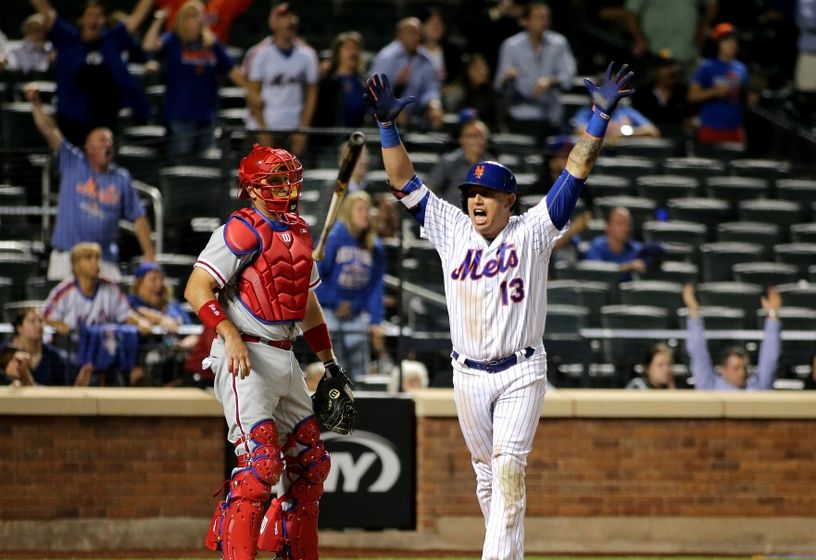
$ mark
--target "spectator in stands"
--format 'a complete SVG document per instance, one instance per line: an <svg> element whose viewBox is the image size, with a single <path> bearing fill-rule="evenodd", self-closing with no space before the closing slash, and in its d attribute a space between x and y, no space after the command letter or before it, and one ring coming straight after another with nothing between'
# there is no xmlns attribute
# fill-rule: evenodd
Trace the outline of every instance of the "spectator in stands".
<svg viewBox="0 0 816 560"><path fill-rule="evenodd" d="M207 0L205 10L205 24L215 35L220 42L225 45L230 44L230 29L233 21L250 7L252 0ZM172 31L176 24L175 19L177 13L187 0L156 0L156 5L167 13L165 31Z"/></svg>
<svg viewBox="0 0 816 560"><path fill-rule="evenodd" d="M9 385L18 387L21 386L34 386L35 382L31 373L30 358L27 354L12 347L7 347L0 350L0 386L4 386Z"/></svg>
<svg viewBox="0 0 816 560"><path fill-rule="evenodd" d="M429 54L421 45L421 22L418 18L410 17L399 21L396 27L396 39L379 51L374 58L370 70L370 74L381 73L392 77L395 95L402 97L414 96L418 100L401 113L397 123L402 126L408 125L411 119L420 119L422 124L434 129L441 129L443 113L441 101L440 85L433 62Z"/></svg>
<svg viewBox="0 0 816 560"><path fill-rule="evenodd" d="M421 362L411 359L406 359L401 361L401 373L400 367L396 365L391 369L388 387L390 393L407 392L412 392L421 389L427 388L429 384L429 374L426 366Z"/></svg>
<svg viewBox="0 0 816 560"><path fill-rule="evenodd" d="M687 97L689 103L700 103L700 125L697 135L698 144L707 144L729 142L745 144L746 139L743 124L743 111L745 106L749 79L746 65L737 60L738 42L735 27L729 23L721 23L715 26L712 36L717 43L717 57L704 60L697 69L692 77Z"/></svg>
<svg viewBox="0 0 816 560"><path fill-rule="evenodd" d="M55 64L57 91L57 122L64 135L75 145L80 145L92 130L101 127L116 130L118 111L125 106L131 106L135 122L147 122L150 115L149 103L143 89L130 73L121 52L128 51L133 41L132 35L139 27L151 8L152 0L139 0L125 22L110 29L105 29L105 11L98 0L87 0L76 27L57 14L47 0L30 0L35 9L45 18L45 27L57 53Z"/></svg>
<svg viewBox="0 0 816 560"><path fill-rule="evenodd" d="M56 55L51 42L46 39L45 17L38 13L29 16L23 21L22 28L24 38L19 44L11 49L10 53L9 68L17 70L26 75L32 72L47 72Z"/></svg>
<svg viewBox="0 0 816 560"><path fill-rule="evenodd" d="M380 357L386 352L384 334L382 329L385 261L384 250L370 221L371 198L363 190L348 194L343 204L337 223L329 234L326 246L324 259L318 262L318 268L322 282L315 291L329 327L334 334L334 349L339 361L348 365L348 370L354 376L368 374L372 347Z"/></svg>
<svg viewBox="0 0 816 560"><path fill-rule="evenodd" d="M141 262L134 270L134 279L128 299L129 304L136 314L148 323L165 331L167 335L149 335L140 338L140 355L138 361L139 365L131 374L131 384L165 384L173 382L187 355L197 342L198 335L189 335L180 339L176 335L180 326L191 324L191 319L174 297L172 286L168 283L162 268L156 262Z"/></svg>
<svg viewBox="0 0 816 560"><path fill-rule="evenodd" d="M398 236L400 216L393 196L387 193L376 194L376 229L378 237L383 241L389 243L399 243Z"/></svg>
<svg viewBox="0 0 816 560"><path fill-rule="evenodd" d="M461 203L461 193L459 186L463 177L474 163L485 160L494 160L495 156L488 152L490 133L486 124L478 118L465 121L460 127L459 140L459 148L443 155L431 171L426 183L438 196L459 207Z"/></svg>
<svg viewBox="0 0 816 560"><path fill-rule="evenodd" d="M71 371L66 362L57 350L52 345L43 343L43 319L38 309L30 308L24 308L17 311L12 324L14 331L14 336L9 346L23 354L25 359L22 365L29 369L36 385L75 385L79 386L88 385L92 371L92 367L86 367L80 371L78 375L74 376L75 372Z"/></svg>
<svg viewBox="0 0 816 560"><path fill-rule="evenodd" d="M796 8L796 22L799 32L797 46L798 50L795 73L795 87L798 97L797 101L801 115L806 124L816 125L816 0L798 0Z"/></svg>
<svg viewBox="0 0 816 560"><path fill-rule="evenodd" d="M659 138L661 134L657 127L647 118L636 109L632 107L628 99L624 99L613 114L610 120L605 141L612 148L623 139L633 137ZM574 116L572 122L574 135L583 134L592 116L592 108L583 106Z"/></svg>
<svg viewBox="0 0 816 560"><path fill-rule="evenodd" d="M254 95L259 96L262 101L262 111L256 116L251 115L246 124L251 130L264 129L285 133L289 136L288 149L295 153L304 153L308 139L305 133L292 131L311 127L317 104L318 88L318 60L315 51L297 38L298 17L287 2L275 6L270 10L269 23L272 37L264 40L250 50L245 59L245 72L251 83ZM266 132L258 135L258 141L263 145L282 145Z"/></svg>
<svg viewBox="0 0 816 560"><path fill-rule="evenodd" d="M365 85L362 60L363 38L359 32L351 31L338 34L333 40L331 46L331 54L320 82L316 112L314 118L314 125L320 127L341 127L356 128L362 126L364 118L368 112L368 108L364 101Z"/></svg>
<svg viewBox="0 0 816 560"><path fill-rule="evenodd" d="M568 90L576 73L576 65L569 44L563 35L550 30L551 17L550 8L545 2L532 1L527 8L523 22L526 30L507 39L501 46L494 84L495 89L503 94L508 112L507 126L512 132L530 133L542 138L559 132L562 124L563 110L561 99L561 90Z"/></svg>
<svg viewBox="0 0 816 560"><path fill-rule="evenodd" d="M212 146L217 118L219 77L226 74L233 83L247 90L247 105L257 118L260 112L260 99L239 68L235 66L223 46L205 24L204 5L198 0L187 0L178 11L173 31L159 35L159 30L166 15L161 9L155 13L155 17L143 40L142 46L147 53L157 53L163 62L166 91L164 97L164 114L168 144L172 156L178 157L204 152Z"/></svg>
<svg viewBox="0 0 816 560"><path fill-rule="evenodd" d="M69 252L79 242L97 242L103 247L103 276L112 281L118 281L120 277L117 244L119 221L122 217L133 222L136 236L146 260L155 260L150 226L128 172L112 163L114 149L112 132L105 128L97 128L91 131L84 142L84 153L62 135L61 130L45 112L35 84L25 88L26 99L31 102L34 121L52 151L59 159L60 178L59 200L55 227L51 240L52 250L49 263L48 280L61 280L71 273Z"/></svg>
<svg viewBox="0 0 816 560"><path fill-rule="evenodd" d="M448 26L444 14L437 8L431 7L422 22L422 45L433 63L439 84L443 87L450 83L459 75L462 64L462 50L450 41L447 34Z"/></svg>
<svg viewBox="0 0 816 560"><path fill-rule="evenodd" d="M647 269L647 262L640 257L642 247L641 243L632 239L633 222L631 214L627 208L621 207L614 207L607 213L605 234L592 239L589 250L585 256L585 260L594 260L617 263L622 274L621 281L631 280L631 272L645 273Z"/></svg>
<svg viewBox="0 0 816 560"><path fill-rule="evenodd" d="M477 53L466 57L466 61L458 79L445 89L444 102L448 110L458 113L470 109L475 110L481 120L487 125L490 130L495 130L498 122L497 116L500 109L490 76L490 69L484 57Z"/></svg>
<svg viewBox="0 0 816 560"><path fill-rule="evenodd" d="M632 51L639 58L649 53L657 53L664 49L670 51L687 72L695 65L700 51L719 8L719 0L692 0L680 2L669 0L626 0L624 7L624 15L628 29L634 40Z"/></svg>
<svg viewBox="0 0 816 560"><path fill-rule="evenodd" d="M658 343L651 347L644 358L642 365L642 372L639 376L632 379L626 386L627 389L675 389L675 383L673 373L673 351L666 343Z"/></svg>
<svg viewBox="0 0 816 560"><path fill-rule="evenodd" d="M707 348L703 320L699 315L699 307L693 285L688 284L684 287L683 298L688 311L686 347L691 362L690 367L696 390L772 390L781 346L781 326L778 314L782 304L780 293L776 288L768 288L767 297L761 297L761 304L767 313L756 374L749 376L749 357L744 348L736 347L728 348L722 352L718 366L714 368Z"/></svg>
<svg viewBox="0 0 816 560"><path fill-rule="evenodd" d="M681 78L680 68L676 60L667 51L663 51L652 63L652 70L649 82L638 87L632 98L632 105L656 125L664 136L680 137L684 129L688 128L690 119L690 112L687 100L688 85Z"/></svg>
<svg viewBox="0 0 816 560"><path fill-rule="evenodd" d="M466 38L468 53L478 53L483 56L491 72L497 68L498 54L502 43L508 38L523 30L520 21L524 15L526 0L499 0L494 2L482 0L465 0L461 5L458 16L459 28Z"/></svg>
<svg viewBox="0 0 816 560"><path fill-rule="evenodd" d="M367 176L369 169L369 155L367 147L363 145L360 155L352 171L348 184L348 192L365 191L368 183ZM349 142L345 140L341 145L338 151L338 167L342 160L343 154Z"/></svg>

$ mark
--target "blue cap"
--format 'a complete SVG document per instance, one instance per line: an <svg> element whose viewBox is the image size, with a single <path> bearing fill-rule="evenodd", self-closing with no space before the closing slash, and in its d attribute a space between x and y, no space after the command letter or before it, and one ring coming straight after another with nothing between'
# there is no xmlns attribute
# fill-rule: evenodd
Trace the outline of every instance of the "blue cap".
<svg viewBox="0 0 816 560"><path fill-rule="evenodd" d="M141 280L148 272L153 271L157 271L163 273L162 267L158 264L159 263L146 261L139 264L134 270L134 276L137 280Z"/></svg>
<svg viewBox="0 0 816 560"><path fill-rule="evenodd" d="M466 179L459 187L464 192L467 187L472 186L482 186L492 190L508 193L517 194L517 185L515 177L509 169L500 163L493 161L480 161L473 165L468 172Z"/></svg>

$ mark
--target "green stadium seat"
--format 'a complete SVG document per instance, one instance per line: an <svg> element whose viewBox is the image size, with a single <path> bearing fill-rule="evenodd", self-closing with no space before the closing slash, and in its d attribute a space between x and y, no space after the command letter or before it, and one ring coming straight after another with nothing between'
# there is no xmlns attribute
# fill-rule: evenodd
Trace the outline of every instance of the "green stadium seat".
<svg viewBox="0 0 816 560"><path fill-rule="evenodd" d="M790 226L791 241L795 243L816 243L816 223L804 223L802 224L795 224Z"/></svg>
<svg viewBox="0 0 816 560"><path fill-rule="evenodd" d="M663 172L670 176L676 176L693 177L701 179L724 174L726 170L726 166L725 162L715 159L694 157L677 157L675 158L668 158L664 161L662 166Z"/></svg>
<svg viewBox="0 0 816 560"><path fill-rule="evenodd" d="M799 282L776 285L779 291L783 301L783 306L801 307L803 308L816 309L816 283Z"/></svg>
<svg viewBox="0 0 816 560"><path fill-rule="evenodd" d="M585 192L595 197L602 197L626 195L633 195L632 184L631 179L614 175L595 174L591 174L587 180L586 185Z"/></svg>
<svg viewBox="0 0 816 560"><path fill-rule="evenodd" d="M746 177L722 176L720 177L711 177L705 180L706 190L709 196L720 199L729 201L733 203L744 200L767 197L769 194L769 188L770 182L766 179Z"/></svg>
<svg viewBox="0 0 816 560"><path fill-rule="evenodd" d="M725 222L717 226L717 237L719 242L734 242L749 241L753 243L761 245L764 249L764 256L769 257L773 255L773 245L780 243L782 239L780 227L776 224L770 223L736 221L738 222Z"/></svg>
<svg viewBox="0 0 816 560"><path fill-rule="evenodd" d="M762 246L754 243L732 242L717 242L701 245L701 250L703 270L703 279L707 282L728 281L732 280L732 266L739 263L758 261L762 259L764 251Z"/></svg>
<svg viewBox="0 0 816 560"><path fill-rule="evenodd" d="M746 321L752 319L756 310L761 307L761 298L764 294L763 288L759 285L740 282L707 282L697 285L696 292L701 306L713 306L737 308L744 311ZM744 328L749 328L752 326L745 323Z"/></svg>
<svg viewBox="0 0 816 560"><path fill-rule="evenodd" d="M792 243L790 244L782 244L774 246L774 251L777 261L794 265L798 267L799 278L806 278L809 266L816 262L816 244L812 243Z"/></svg>
<svg viewBox="0 0 816 560"><path fill-rule="evenodd" d="M695 177L675 175L646 175L637 178L636 183L636 191L639 196L647 197L656 201L659 206L665 206L669 200L674 198L691 197L699 194L699 179Z"/></svg>
<svg viewBox="0 0 816 560"><path fill-rule="evenodd" d="M750 262L733 265L733 277L736 281L760 285L761 286L776 286L783 284L795 282L799 276L799 272L798 267L788 264L773 262Z"/></svg>

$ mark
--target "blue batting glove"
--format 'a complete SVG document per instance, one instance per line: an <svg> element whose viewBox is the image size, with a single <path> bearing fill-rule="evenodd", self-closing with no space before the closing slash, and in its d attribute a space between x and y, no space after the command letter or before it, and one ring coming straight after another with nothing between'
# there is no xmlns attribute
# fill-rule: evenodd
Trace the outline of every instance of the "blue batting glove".
<svg viewBox="0 0 816 560"><path fill-rule="evenodd" d="M384 74L374 74L367 80L368 93L364 94L366 101L373 107L376 119L382 123L388 123L394 121L406 105L415 101L415 96L410 96L402 98L395 98L392 92L387 76Z"/></svg>
<svg viewBox="0 0 816 560"><path fill-rule="evenodd" d="M624 97L630 96L634 93L635 89L626 89L630 82L634 76L634 72L626 72L629 68L627 64L623 64L613 79L612 77L612 69L614 62L611 62L608 67L604 78L600 86L597 85L589 79L584 79L584 83L588 90L593 103L598 108L609 116L614 110L620 100Z"/></svg>

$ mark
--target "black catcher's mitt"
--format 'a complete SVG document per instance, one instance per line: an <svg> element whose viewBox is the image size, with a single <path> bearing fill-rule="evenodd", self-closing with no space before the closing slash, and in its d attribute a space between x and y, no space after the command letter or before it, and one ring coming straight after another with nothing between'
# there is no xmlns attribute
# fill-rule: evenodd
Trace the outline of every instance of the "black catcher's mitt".
<svg viewBox="0 0 816 560"><path fill-rule="evenodd" d="M317 387L312 397L314 415L318 423L323 430L328 430L342 435L346 435L352 432L357 415L352 392L353 384L342 367L333 361L325 364L326 370Z"/></svg>

